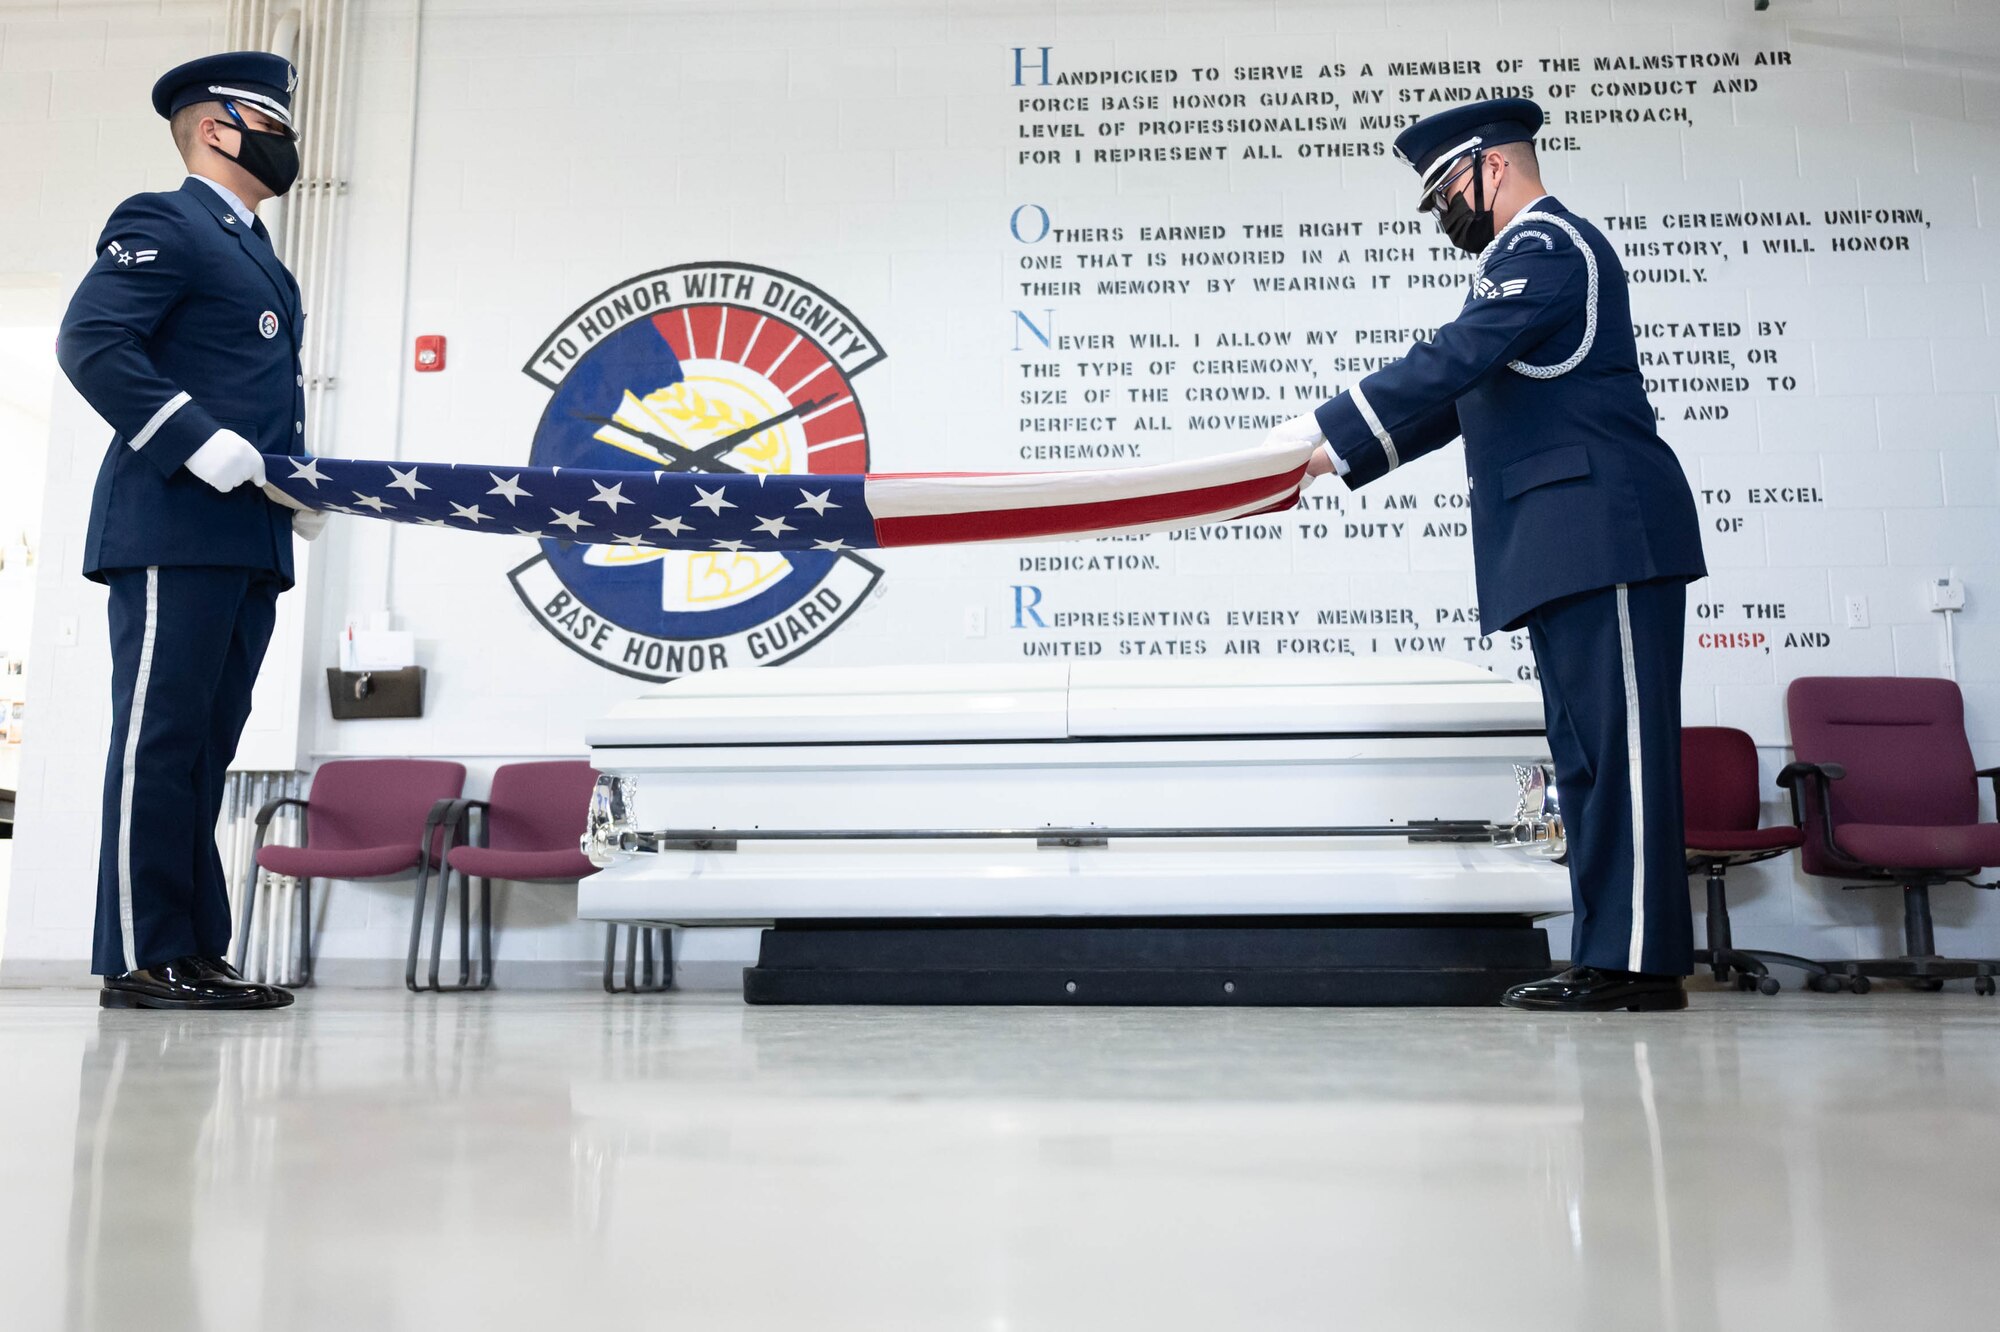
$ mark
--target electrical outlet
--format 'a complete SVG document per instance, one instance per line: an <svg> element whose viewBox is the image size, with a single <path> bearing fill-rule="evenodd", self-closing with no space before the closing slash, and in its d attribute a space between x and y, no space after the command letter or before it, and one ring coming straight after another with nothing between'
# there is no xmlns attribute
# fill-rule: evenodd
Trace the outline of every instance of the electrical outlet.
<svg viewBox="0 0 2000 1332"><path fill-rule="evenodd" d="M963 633L966 638L982 638L986 636L986 613L984 607L970 607L965 610L963 622Z"/></svg>
<svg viewBox="0 0 2000 1332"><path fill-rule="evenodd" d="M1845 623L1848 628L1869 628L1869 614L1867 598L1862 595L1848 595L1845 600Z"/></svg>
<svg viewBox="0 0 2000 1332"><path fill-rule="evenodd" d="M1956 577L1948 576L1930 581L1926 586L1928 605L1931 610L1940 612L1962 610L1965 604L1965 587Z"/></svg>

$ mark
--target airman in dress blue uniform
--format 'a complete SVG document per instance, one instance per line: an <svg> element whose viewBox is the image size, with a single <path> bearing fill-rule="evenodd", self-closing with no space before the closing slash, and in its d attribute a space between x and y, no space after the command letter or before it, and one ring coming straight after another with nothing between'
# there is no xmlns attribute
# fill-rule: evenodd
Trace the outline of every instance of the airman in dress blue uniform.
<svg viewBox="0 0 2000 1332"><path fill-rule="evenodd" d="M281 56L241 51L196 59L163 75L151 94L191 173L179 191L138 194L117 207L97 241L98 255L61 321L57 359L73 385L116 432L95 481L83 573L109 587L114 714L104 793L93 971L105 977L106 1007L263 1009L292 1001L281 988L244 983L225 960L231 929L224 873L214 839L228 767L250 710L251 690L272 631L276 599L292 583L294 530L311 540L325 518L280 507L264 497L264 455L304 452L301 296L254 208L291 187L299 166L290 109L297 73Z"/></svg>
<svg viewBox="0 0 2000 1332"><path fill-rule="evenodd" d="M1681 978L1692 970L1691 913L1684 872L1679 730L1686 583L1706 574L1693 495L1678 461L1658 433L1638 365L1626 280L1614 250L1597 228L1544 193L1532 145L1544 113L1525 99L1500 99L1456 108L1414 123L1396 139L1396 153L1422 177L1421 206L1460 249L1478 255L1460 314L1408 353L1274 434L1288 440L1324 440L1311 471L1336 471L1353 488L1464 438L1482 633L1527 629L1539 673L1569 851L1574 907L1571 971L1511 990L1505 1002L1521 1008L1684 1008Z"/></svg>

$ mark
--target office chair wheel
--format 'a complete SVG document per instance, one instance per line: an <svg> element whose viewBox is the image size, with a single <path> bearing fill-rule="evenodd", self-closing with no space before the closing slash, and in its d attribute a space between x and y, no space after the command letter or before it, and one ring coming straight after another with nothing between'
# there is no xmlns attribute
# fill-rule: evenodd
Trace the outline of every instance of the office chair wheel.
<svg viewBox="0 0 2000 1332"><path fill-rule="evenodd" d="M1819 993L1837 993L1844 988L1843 978L1833 973L1811 975L1807 981L1808 988Z"/></svg>
<svg viewBox="0 0 2000 1332"><path fill-rule="evenodd" d="M1936 992L1942 990L1944 982L1941 978L1933 977L1911 977L1908 983L1911 989L1920 992Z"/></svg>
<svg viewBox="0 0 2000 1332"><path fill-rule="evenodd" d="M1872 988L1872 983L1868 977L1857 975L1848 979L1849 988L1856 994L1867 994Z"/></svg>
<svg viewBox="0 0 2000 1332"><path fill-rule="evenodd" d="M1996 991L1996 981L1994 977L1988 976L1979 976L1974 979L1974 993L1981 996L1993 996Z"/></svg>
<svg viewBox="0 0 2000 1332"><path fill-rule="evenodd" d="M1756 988L1760 994L1768 996L1777 994L1781 988L1780 983L1776 978L1767 975L1757 979Z"/></svg>

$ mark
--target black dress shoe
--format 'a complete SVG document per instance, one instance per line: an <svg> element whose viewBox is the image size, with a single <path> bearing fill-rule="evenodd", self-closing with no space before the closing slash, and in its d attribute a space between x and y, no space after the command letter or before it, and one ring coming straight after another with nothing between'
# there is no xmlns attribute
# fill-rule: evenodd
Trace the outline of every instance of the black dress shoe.
<svg viewBox="0 0 2000 1332"><path fill-rule="evenodd" d="M292 994L278 987L251 983L226 974L209 960L197 957L184 957L159 965L105 978L100 998L100 1007L187 1010L258 1010L285 1007L293 1002Z"/></svg>
<svg viewBox="0 0 2000 1332"><path fill-rule="evenodd" d="M1502 1004L1518 1009L1572 1012L1682 1010L1688 1005L1681 977L1576 966L1556 976L1513 986L1503 995Z"/></svg>

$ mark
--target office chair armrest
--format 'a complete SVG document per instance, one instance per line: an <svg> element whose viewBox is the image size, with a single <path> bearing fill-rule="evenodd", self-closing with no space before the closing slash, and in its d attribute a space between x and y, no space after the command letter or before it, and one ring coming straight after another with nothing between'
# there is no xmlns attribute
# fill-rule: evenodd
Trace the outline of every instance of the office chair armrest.
<svg viewBox="0 0 2000 1332"><path fill-rule="evenodd" d="M1846 776L1846 768L1837 764L1817 764L1794 762L1787 765L1777 774L1776 782L1789 791L1794 824L1803 827L1803 811L1801 803L1801 794L1809 778L1823 796L1826 780L1839 780Z"/></svg>
<svg viewBox="0 0 2000 1332"><path fill-rule="evenodd" d="M487 823L490 816L490 801L463 798L460 802L459 817L465 821L464 827L467 845L486 846ZM475 811L480 815L476 837L469 815Z"/></svg>
<svg viewBox="0 0 2000 1332"><path fill-rule="evenodd" d="M1996 812L2000 814L2000 766L1976 770L1975 777L1988 779L1993 788L1996 807Z"/></svg>
<svg viewBox="0 0 2000 1332"><path fill-rule="evenodd" d="M1808 826L1804 801L1810 801L1818 814L1822 850L1830 862L1842 869L1864 874L1876 872L1875 868L1856 861L1836 844L1834 822L1828 790L1828 781L1844 779L1847 774L1844 766L1832 763L1820 764L1793 762L1782 769L1777 778L1779 784L1791 792L1794 822L1802 829Z"/></svg>
<svg viewBox="0 0 2000 1332"><path fill-rule="evenodd" d="M420 873L435 849L437 862L441 864L456 843L458 832L466 826L467 807L473 802L461 797L439 798L428 812L419 843L420 851ZM444 833L442 845L438 841L440 830Z"/></svg>
<svg viewBox="0 0 2000 1332"><path fill-rule="evenodd" d="M254 826L260 833L267 828L272 819L279 810L287 806L295 806L303 810L308 808L308 800L300 797L279 797L268 800L258 811L254 820Z"/></svg>
<svg viewBox="0 0 2000 1332"><path fill-rule="evenodd" d="M427 816L420 845L427 850L438 845L436 839L440 828L448 831L440 854L440 858L458 844L458 836L463 833L468 845L473 844L468 814L476 810L482 815L482 830L486 813L490 810L490 802L462 797L449 797L436 800Z"/></svg>
<svg viewBox="0 0 2000 1332"><path fill-rule="evenodd" d="M254 871L257 856L265 846L269 833L269 825L278 811L288 806L294 806L303 811L309 808L307 799L299 797L277 797L269 800L259 809L254 819L254 833L251 863ZM301 842L303 846L307 839L301 828Z"/></svg>
<svg viewBox="0 0 2000 1332"><path fill-rule="evenodd" d="M424 827L423 845L428 846L432 844L434 835L440 827L455 827L461 824L465 816L466 807L474 802L458 797L449 797L436 800L427 815Z"/></svg>

